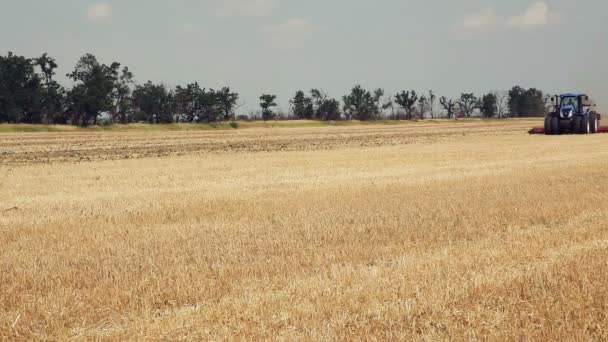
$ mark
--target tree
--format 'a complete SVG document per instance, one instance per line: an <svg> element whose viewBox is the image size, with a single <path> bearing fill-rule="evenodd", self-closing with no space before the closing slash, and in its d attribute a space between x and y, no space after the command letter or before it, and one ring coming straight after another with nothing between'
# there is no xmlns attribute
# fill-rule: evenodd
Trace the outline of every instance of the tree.
<svg viewBox="0 0 608 342"><path fill-rule="evenodd" d="M118 78L118 71L120 64L115 62L110 65L100 64L92 54L86 54L78 61L73 72L67 75L70 78L76 83L71 94L71 99L73 103L73 109L77 110L77 118L82 126L89 126L91 119L96 125L98 116L105 111L111 111L113 106L113 96Z"/></svg>
<svg viewBox="0 0 608 342"><path fill-rule="evenodd" d="M391 120L397 120L398 118L398 114L397 116L395 112L395 108L394 104L395 104L394 100L394 96L390 95L389 95L384 103L382 107L386 110L390 109L390 113L387 117Z"/></svg>
<svg viewBox="0 0 608 342"><path fill-rule="evenodd" d="M454 118L454 114L456 106L456 102L452 99L448 99L444 96L440 98L440 103L446 112L448 119Z"/></svg>
<svg viewBox="0 0 608 342"><path fill-rule="evenodd" d="M395 102L402 108L406 111L406 119L410 121L413 117L413 113L415 105L418 99L418 94L417 96L416 91L412 90L407 92L403 91L395 96Z"/></svg>
<svg viewBox="0 0 608 342"><path fill-rule="evenodd" d="M422 95L418 100L419 117L420 119L424 119L425 114L429 111L431 107L430 100L424 95Z"/></svg>
<svg viewBox="0 0 608 342"><path fill-rule="evenodd" d="M301 91L297 91L294 97L290 102L292 107L292 113L299 119L312 119L314 115L314 111L312 99L306 96L304 92L300 90Z"/></svg>
<svg viewBox="0 0 608 342"><path fill-rule="evenodd" d="M185 87L177 86L175 90L175 109L178 113L178 122L181 119L189 123L196 121L201 119L203 103L204 101L205 91L197 82L186 85Z"/></svg>
<svg viewBox="0 0 608 342"><path fill-rule="evenodd" d="M141 118L148 122L153 124L158 123L171 123L173 119L172 111L174 94L163 84L153 84L150 80L144 84L136 86L133 92L133 103L137 110Z"/></svg>
<svg viewBox="0 0 608 342"><path fill-rule="evenodd" d="M0 122L12 122L39 123L42 121L41 114L41 99L42 95L41 82L39 75L35 72L33 60L21 56L17 56L9 52L6 57L0 55Z"/></svg>
<svg viewBox="0 0 608 342"><path fill-rule="evenodd" d="M525 93L525 100L526 98L525 106L526 110L522 114L522 116L532 117L536 116L540 117L544 117L546 113L546 108L545 97L543 96L543 92L535 88L529 88Z"/></svg>
<svg viewBox="0 0 608 342"><path fill-rule="evenodd" d="M383 108L382 109L381 102L382 97L383 98L384 94L384 90L380 88L376 88L373 92L373 94L371 100L371 107L370 105L372 115L372 119L375 120L381 117Z"/></svg>
<svg viewBox="0 0 608 342"><path fill-rule="evenodd" d="M479 99L472 93L463 93L457 103L459 108L462 113L466 118L470 118L475 109L479 108Z"/></svg>
<svg viewBox="0 0 608 342"><path fill-rule="evenodd" d="M112 119L113 122L118 122L125 124L129 122L129 115L131 111L132 99L131 100L132 88L134 82L133 77L134 77L133 73L129 71L128 67L124 67L120 76L116 83L114 98L115 96L114 109Z"/></svg>
<svg viewBox="0 0 608 342"><path fill-rule="evenodd" d="M276 95L264 94L260 97L260 107L262 108L262 112L263 120L266 121L270 120L274 118L275 114L272 110L272 108L277 106L277 103L275 101L277 97Z"/></svg>
<svg viewBox="0 0 608 342"><path fill-rule="evenodd" d="M187 110L189 109L190 99L189 93L188 93L187 89L183 87L178 85L174 91L174 110L176 114L176 122L180 122L185 120L189 122L192 120L187 120L188 118Z"/></svg>
<svg viewBox="0 0 608 342"><path fill-rule="evenodd" d="M553 112L555 109L555 105L553 100L552 102L552 96L548 94L545 94L544 97L544 112L542 113L546 113Z"/></svg>
<svg viewBox="0 0 608 342"><path fill-rule="evenodd" d="M318 119L322 119L322 116L319 111L322 106L327 99L327 95L325 93L318 89L312 89L310 92L311 95L310 100L310 105L313 111L313 116Z"/></svg>
<svg viewBox="0 0 608 342"><path fill-rule="evenodd" d="M344 107L344 112L348 120L349 119L355 119L364 121L377 119L380 110L379 105L381 99L384 93L381 89L376 89L373 94L371 92L364 89L359 85L357 85L352 89L350 94L343 97Z"/></svg>
<svg viewBox="0 0 608 342"><path fill-rule="evenodd" d="M55 60L46 53L34 61L40 70L42 82L41 87L41 98L40 96L41 114L47 124L55 123L57 120L64 124L65 121L62 116L65 90L53 79L56 70L58 66Z"/></svg>
<svg viewBox="0 0 608 342"><path fill-rule="evenodd" d="M494 117L497 113L497 98L495 94L493 93L489 93L485 95L484 95L481 100L481 104L480 108L483 115L487 118Z"/></svg>
<svg viewBox="0 0 608 342"><path fill-rule="evenodd" d="M506 111L508 108L508 93L504 91L496 91L495 90L494 95L496 98L496 107L498 118L502 118L506 116Z"/></svg>
<svg viewBox="0 0 608 342"><path fill-rule="evenodd" d="M222 111L223 116L222 119L227 121L235 119L235 111L237 107L237 103L239 98L239 94L232 92L229 87L223 87L222 89L216 92L217 101Z"/></svg>
<svg viewBox="0 0 608 342"><path fill-rule="evenodd" d="M328 98L328 97L323 91L316 89L312 89L310 92L310 96L308 96L302 91L297 91L294 97L290 101L292 113L296 118L301 119L337 120L340 120L340 104L337 100Z"/></svg>
<svg viewBox="0 0 608 342"><path fill-rule="evenodd" d="M521 114L524 110L525 103L524 99L525 95L525 90L519 86L514 86L508 93L509 98L508 103L509 110L511 114L511 116L516 117L521 116Z"/></svg>
<svg viewBox="0 0 608 342"><path fill-rule="evenodd" d="M535 88L531 88L527 90L515 85L509 92L509 98L508 105L512 116L520 117L539 116L545 116L545 102L542 91Z"/></svg>
<svg viewBox="0 0 608 342"><path fill-rule="evenodd" d="M317 111L318 115L321 120L330 120L335 121L340 120L341 116L340 109L340 102L335 99L327 99L326 97L320 105Z"/></svg>
<svg viewBox="0 0 608 342"><path fill-rule="evenodd" d="M204 120L210 123L219 121L224 114L223 110L219 102L217 92L212 89L207 91L204 87L199 95L198 104L199 102L199 120Z"/></svg>
<svg viewBox="0 0 608 342"><path fill-rule="evenodd" d="M431 118L432 119L434 119L434 111L436 99L436 95L434 94L432 90L429 90L429 94L428 99L429 107Z"/></svg>

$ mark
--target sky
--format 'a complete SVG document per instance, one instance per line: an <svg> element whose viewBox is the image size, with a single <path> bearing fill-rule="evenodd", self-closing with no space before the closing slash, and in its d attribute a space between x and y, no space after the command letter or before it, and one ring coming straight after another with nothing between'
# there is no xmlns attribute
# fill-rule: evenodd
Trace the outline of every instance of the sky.
<svg viewBox="0 0 608 342"><path fill-rule="evenodd" d="M71 84L65 77L82 54L93 53L102 63L118 62L132 69L139 84L151 80L173 86L197 81L202 86L215 89L228 85L241 95L241 114L258 109L259 96L264 93L277 94L281 110L289 111L289 98L298 90L323 89L330 97L341 98L357 83L369 88L383 88L387 94L413 89L423 93L431 89L439 96L457 97L463 92L477 93L508 89L514 85L539 88L549 93L586 92L598 103L600 111L608 112L608 1L604 0L328 0L55 0L0 0L0 55L9 52L34 57L47 52L60 63L58 78L66 87Z"/></svg>

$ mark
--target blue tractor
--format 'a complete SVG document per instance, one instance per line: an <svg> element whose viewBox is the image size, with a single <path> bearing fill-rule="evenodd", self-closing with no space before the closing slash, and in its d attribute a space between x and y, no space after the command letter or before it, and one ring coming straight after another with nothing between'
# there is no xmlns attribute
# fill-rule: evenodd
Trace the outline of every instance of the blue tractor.
<svg viewBox="0 0 608 342"><path fill-rule="evenodd" d="M545 117L545 122L544 133L548 135L558 135L563 133L582 134L591 134L598 133L600 116L596 112L592 110L595 105L586 94L568 93L551 98L552 102L556 109Z"/></svg>

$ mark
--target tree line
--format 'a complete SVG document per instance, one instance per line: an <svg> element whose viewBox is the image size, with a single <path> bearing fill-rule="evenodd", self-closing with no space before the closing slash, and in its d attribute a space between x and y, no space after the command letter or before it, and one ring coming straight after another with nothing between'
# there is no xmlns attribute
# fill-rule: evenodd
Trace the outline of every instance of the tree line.
<svg viewBox="0 0 608 342"><path fill-rule="evenodd" d="M549 97L536 88L526 89L516 86L507 92L491 92L478 96L472 93L463 93L459 98L438 97L431 91L420 93L414 90L404 90L388 96L383 89L368 90L357 84L350 92L339 100L331 97L322 90L314 89L307 93L299 89L290 100L290 111L287 115L277 112L277 95L261 94L258 113L237 116L236 111L240 107L239 94L226 87L215 89L202 87L196 82L182 86L170 87L162 83L147 82L143 84L137 84L131 71L119 63L103 64L92 54L82 56L67 77L74 82L70 89L60 85L55 78L58 66L56 60L46 54L36 58L28 58L10 53L0 57L0 123L69 124L84 126L99 124L100 117L104 116L104 123L117 123L124 124L136 122L161 123L186 122L217 122L241 119L257 119L270 120L280 118L327 120L375 120L382 119L409 120L441 117L454 118L479 115L489 118L544 116L549 104Z"/></svg>

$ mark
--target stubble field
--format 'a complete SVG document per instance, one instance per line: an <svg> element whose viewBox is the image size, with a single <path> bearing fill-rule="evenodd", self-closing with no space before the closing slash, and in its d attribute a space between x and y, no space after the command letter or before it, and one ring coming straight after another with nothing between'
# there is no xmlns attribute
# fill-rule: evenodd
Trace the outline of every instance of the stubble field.
<svg viewBox="0 0 608 342"><path fill-rule="evenodd" d="M230 131L2 133L0 137L0 340L48 339L165 340L599 340L608 338L608 135L580 136L528 136L525 131L538 121L497 121L421 122L408 124L285 128L256 128Z"/></svg>

